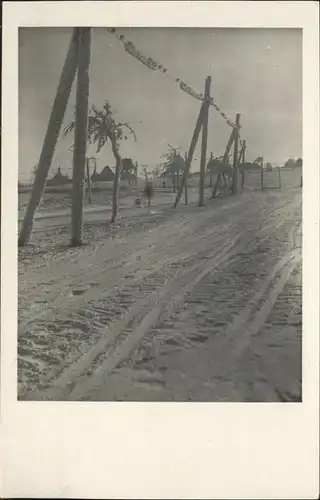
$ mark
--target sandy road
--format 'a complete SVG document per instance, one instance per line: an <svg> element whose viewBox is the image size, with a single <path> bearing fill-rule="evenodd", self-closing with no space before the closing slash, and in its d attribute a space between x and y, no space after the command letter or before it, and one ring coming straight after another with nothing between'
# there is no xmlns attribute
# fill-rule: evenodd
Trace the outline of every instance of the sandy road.
<svg viewBox="0 0 320 500"><path fill-rule="evenodd" d="M22 256L19 266L19 392L22 399L80 400L273 401L300 400L301 389L301 191L294 189L284 193L248 193L231 199L210 201L205 209L189 206L175 211L169 208L140 218L108 235L104 234L82 249L39 254L37 260ZM51 239L42 234L42 243Z"/></svg>

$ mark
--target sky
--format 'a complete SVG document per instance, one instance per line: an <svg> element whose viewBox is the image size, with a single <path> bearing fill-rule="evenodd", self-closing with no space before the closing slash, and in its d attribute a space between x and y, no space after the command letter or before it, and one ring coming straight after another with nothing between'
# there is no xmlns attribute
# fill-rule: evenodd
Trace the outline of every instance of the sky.
<svg viewBox="0 0 320 500"><path fill-rule="evenodd" d="M211 95L227 116L234 122L236 113L241 113L241 137L247 141L247 160L252 161L259 156L272 163L281 165L290 157L302 157L302 32L298 29L217 28L125 28L116 30L132 42L143 55L150 56L197 91L203 94L206 75L212 76ZM92 28L89 105L100 107L107 98L114 110L116 120L129 122L137 134L137 143L132 138L122 143L120 149L122 157L131 157L140 164L147 164L150 171L162 161L161 157L168 149L168 143L184 152L188 149L200 107L200 102L181 91L177 85L160 72L151 70L126 53L121 43L104 28ZM26 181L32 178L32 170L38 162L58 82L73 28L20 28L19 37L19 180ZM208 154L219 156L223 154L231 129L214 109L210 107L208 135ZM74 139L71 134L68 138L59 138L51 168L52 175L60 164L63 173L72 173L72 153L68 150ZM97 155L98 172L107 164L113 167L115 163L109 145ZM75 86L74 82L62 128L72 120L75 106ZM197 171L199 166L201 139L196 148L192 170ZM90 157L97 152L91 145L87 150Z"/></svg>

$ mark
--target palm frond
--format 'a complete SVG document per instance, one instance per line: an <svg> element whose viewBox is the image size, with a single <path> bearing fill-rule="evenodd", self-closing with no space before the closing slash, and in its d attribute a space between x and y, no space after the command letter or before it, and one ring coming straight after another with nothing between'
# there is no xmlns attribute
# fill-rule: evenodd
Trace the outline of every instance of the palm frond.
<svg viewBox="0 0 320 500"><path fill-rule="evenodd" d="M96 144L97 146L96 152L99 153L104 146L110 141L114 149L119 149L119 144L122 139L127 139L127 136L124 131L126 128L133 136L135 141L137 142L137 138L134 129L127 123L123 122L117 123L112 116L113 110L108 100L106 100L101 110L94 105L90 108L88 119L87 140L89 144ZM64 137L75 129L75 119L64 129L63 136Z"/></svg>
<svg viewBox="0 0 320 500"><path fill-rule="evenodd" d="M63 132L63 138L65 138L68 134L74 130L75 126L75 121L73 121L67 126L66 126Z"/></svg>
<svg viewBox="0 0 320 500"><path fill-rule="evenodd" d="M133 128L127 123L119 123L118 122L117 127L123 128L127 128L132 135L133 135L135 142L137 142L137 137L135 132Z"/></svg>
<svg viewBox="0 0 320 500"><path fill-rule="evenodd" d="M89 116L91 116L93 118L102 122L105 121L105 114L104 112L99 110L93 105L90 111Z"/></svg>
<svg viewBox="0 0 320 500"><path fill-rule="evenodd" d="M107 115L112 115L113 109L112 111L112 107L109 101L107 100L105 100L103 107L103 109Z"/></svg>

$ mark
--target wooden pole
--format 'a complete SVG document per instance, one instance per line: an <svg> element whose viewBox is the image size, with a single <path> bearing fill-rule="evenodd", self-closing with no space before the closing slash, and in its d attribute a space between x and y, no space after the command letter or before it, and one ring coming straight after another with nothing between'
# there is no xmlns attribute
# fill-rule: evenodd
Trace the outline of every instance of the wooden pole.
<svg viewBox="0 0 320 500"><path fill-rule="evenodd" d="M199 136L202 126L203 120L204 106L204 102L201 106L199 114L197 120L193 135L188 152L186 165L176 198L174 205L174 208L176 208L180 200L190 168L194 152Z"/></svg>
<svg viewBox="0 0 320 500"><path fill-rule="evenodd" d="M185 185L185 205L188 205L188 178L186 178ZM185 153L185 169L187 165L187 153ZM182 183L182 180L181 181Z"/></svg>
<svg viewBox="0 0 320 500"><path fill-rule="evenodd" d="M261 190L265 189L264 188L264 180L263 165L263 160L261 163Z"/></svg>
<svg viewBox="0 0 320 500"><path fill-rule="evenodd" d="M89 158L87 158L86 163L87 176L88 190L88 199L90 206L92 203L91 186L90 170L89 163Z"/></svg>
<svg viewBox="0 0 320 500"><path fill-rule="evenodd" d="M36 172L32 191L23 222L18 241L19 246L25 245L28 241L32 231L34 215L43 195L48 174L60 132L71 90L72 85L75 77L78 64L77 45L77 29L75 28L73 32L64 64L62 70L55 98L51 112L43 145L40 156Z"/></svg>
<svg viewBox="0 0 320 500"><path fill-rule="evenodd" d="M243 189L244 185L245 177L244 166L245 160L246 144L246 140L243 140L242 151L242 173L241 186Z"/></svg>
<svg viewBox="0 0 320 500"><path fill-rule="evenodd" d="M135 170L134 168L135 176L135 187L137 187L138 173L138 163L136 160L135 165Z"/></svg>
<svg viewBox="0 0 320 500"><path fill-rule="evenodd" d="M228 184L224 173L223 172L222 177L223 178L225 185L226 188Z"/></svg>
<svg viewBox="0 0 320 500"><path fill-rule="evenodd" d="M233 164L233 168L232 189L232 194L234 194L237 192L238 182L238 151L239 131L240 119L240 115L238 112L236 115L236 122L234 142Z"/></svg>
<svg viewBox="0 0 320 500"><path fill-rule="evenodd" d="M210 178L209 182L209 186L212 187L213 183L212 172L212 168L210 167L209 174ZM211 163L213 159L213 154L211 151L210 156L209 165L211 165Z"/></svg>
<svg viewBox="0 0 320 500"><path fill-rule="evenodd" d="M207 76L205 81L204 104L205 105L204 110L202 133L201 158L200 163L199 193L199 206L204 206L204 193L205 175L206 159L207 147L208 125L208 121L210 98L211 76Z"/></svg>
<svg viewBox="0 0 320 500"><path fill-rule="evenodd" d="M279 166L278 169L278 174L279 184L279 188L280 190L282 186L281 179L281 171Z"/></svg>
<svg viewBox="0 0 320 500"><path fill-rule="evenodd" d="M94 164L94 168L93 173L96 173L97 168L97 164L96 157L92 157ZM91 191L94 187L94 181L93 183L92 178L90 178L90 183Z"/></svg>
<svg viewBox="0 0 320 500"><path fill-rule="evenodd" d="M233 143L235 135L235 129L233 128L228 141L224 155L222 162L223 166L224 165L228 162L228 159L229 153ZM213 198L216 196L221 179L222 175L225 175L221 173L219 173L211 196Z"/></svg>
<svg viewBox="0 0 320 500"><path fill-rule="evenodd" d="M89 83L90 50L91 40L91 28L78 28L78 35L79 39L78 46L78 71L76 101L75 136L73 162L72 197L71 220L71 246L78 246L82 244L83 218L84 186L87 139L88 113Z"/></svg>

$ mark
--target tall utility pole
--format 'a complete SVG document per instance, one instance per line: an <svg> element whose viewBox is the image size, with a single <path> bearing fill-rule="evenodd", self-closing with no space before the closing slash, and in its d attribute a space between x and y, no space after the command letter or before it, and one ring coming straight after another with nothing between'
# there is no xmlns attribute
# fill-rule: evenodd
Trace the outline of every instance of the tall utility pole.
<svg viewBox="0 0 320 500"><path fill-rule="evenodd" d="M201 153L200 168L199 191L199 206L204 206L204 193L205 175L206 159L207 147L208 125L208 120L210 101L211 76L207 76L205 81L204 104L203 124L202 131L202 138Z"/></svg>
<svg viewBox="0 0 320 500"><path fill-rule="evenodd" d="M80 246L82 243L83 219L84 189L84 185L86 161L88 115L89 81L89 73L91 45L91 28L77 28L78 32L78 71L76 101L75 136L73 162L72 197L71 226L71 246Z"/></svg>
<svg viewBox="0 0 320 500"><path fill-rule="evenodd" d="M66 57L62 70L55 98L49 120L45 137L35 175L31 196L26 211L19 237L18 246L24 246L28 241L32 231L34 215L43 195L48 174L61 128L72 86L75 77L78 64L77 43L77 30L75 27L72 36Z"/></svg>
<svg viewBox="0 0 320 500"><path fill-rule="evenodd" d="M239 131L240 119L240 115L238 112L236 115L236 124L234 142L233 166L233 170L232 189L232 194L234 194L237 192L238 182L238 151Z"/></svg>

